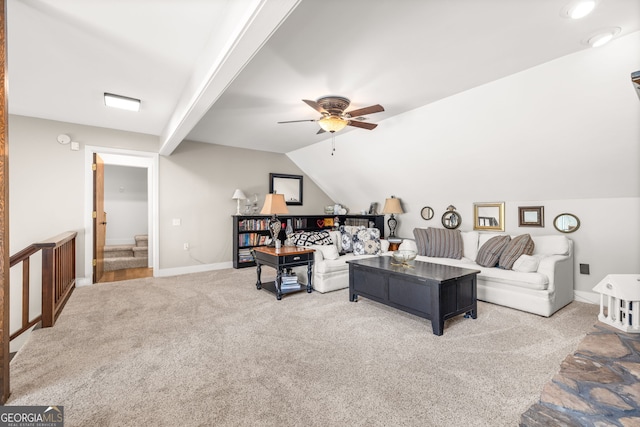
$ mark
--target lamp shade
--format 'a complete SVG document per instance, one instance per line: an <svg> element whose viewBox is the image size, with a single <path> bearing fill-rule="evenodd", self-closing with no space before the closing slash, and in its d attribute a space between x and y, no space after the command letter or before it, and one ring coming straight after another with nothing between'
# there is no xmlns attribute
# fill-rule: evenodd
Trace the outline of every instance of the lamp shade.
<svg viewBox="0 0 640 427"><path fill-rule="evenodd" d="M326 116L319 120L318 119L318 123L323 130L333 133L334 132L339 131L345 128L349 122L341 117L334 115L329 115L331 116Z"/></svg>
<svg viewBox="0 0 640 427"><path fill-rule="evenodd" d="M384 214L400 214L404 213L400 203L400 199L393 197L385 199L385 203L382 212Z"/></svg>
<svg viewBox="0 0 640 427"><path fill-rule="evenodd" d="M289 213L283 194L267 194L265 200L264 204L260 213L273 215L278 214L285 214Z"/></svg>
<svg viewBox="0 0 640 427"><path fill-rule="evenodd" d="M233 200L243 200L247 199L247 198L241 189L236 189L232 197Z"/></svg>

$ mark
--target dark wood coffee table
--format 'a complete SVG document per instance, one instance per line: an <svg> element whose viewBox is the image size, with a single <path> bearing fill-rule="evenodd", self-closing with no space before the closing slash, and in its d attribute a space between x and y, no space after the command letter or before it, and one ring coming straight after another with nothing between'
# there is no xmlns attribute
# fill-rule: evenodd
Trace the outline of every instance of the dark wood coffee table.
<svg viewBox="0 0 640 427"><path fill-rule="evenodd" d="M477 274L481 271L418 261L411 262L411 267L393 265L394 260L387 256L348 261L349 267L349 298L353 303L361 296L421 317L431 320L433 333L442 336L445 320L464 313L469 317L477 319Z"/></svg>

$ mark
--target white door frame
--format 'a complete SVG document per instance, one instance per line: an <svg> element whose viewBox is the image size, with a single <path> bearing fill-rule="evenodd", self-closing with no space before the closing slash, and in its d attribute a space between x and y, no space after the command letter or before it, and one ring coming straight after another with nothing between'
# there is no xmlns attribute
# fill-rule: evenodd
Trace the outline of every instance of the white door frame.
<svg viewBox="0 0 640 427"><path fill-rule="evenodd" d="M103 159L105 164L147 168L148 192L148 226L149 248L149 267L153 268L154 276L159 268L159 228L158 177L159 155L156 153L86 145L85 150L85 223L84 237L85 255L84 259L85 269L85 277L76 282L78 286L92 284L93 236L93 223L92 219L93 205L93 175L92 166L94 153L98 154Z"/></svg>

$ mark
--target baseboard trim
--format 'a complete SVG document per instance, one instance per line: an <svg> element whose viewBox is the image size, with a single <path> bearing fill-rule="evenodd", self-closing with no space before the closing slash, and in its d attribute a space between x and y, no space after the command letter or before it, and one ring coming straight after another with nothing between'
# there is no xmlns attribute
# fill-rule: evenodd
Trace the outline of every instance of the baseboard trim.
<svg viewBox="0 0 640 427"><path fill-rule="evenodd" d="M580 291L574 290L574 300L580 302L588 303L596 305L600 305L600 294L588 291Z"/></svg>
<svg viewBox="0 0 640 427"><path fill-rule="evenodd" d="M171 268L158 269L154 269L154 277L164 277L182 275L186 274L203 272L217 270L232 268L234 263L230 262L224 262L222 263L208 264L192 266Z"/></svg>

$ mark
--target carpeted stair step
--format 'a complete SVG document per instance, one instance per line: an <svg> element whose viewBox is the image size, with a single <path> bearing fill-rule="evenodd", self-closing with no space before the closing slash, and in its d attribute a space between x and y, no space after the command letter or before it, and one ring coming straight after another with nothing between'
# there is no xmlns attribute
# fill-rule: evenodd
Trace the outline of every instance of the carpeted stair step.
<svg viewBox="0 0 640 427"><path fill-rule="evenodd" d="M148 262L147 258L137 258L129 256L130 257L104 258L104 271L112 271L132 268L136 268L147 267Z"/></svg>
<svg viewBox="0 0 640 427"><path fill-rule="evenodd" d="M110 245L108 246L104 246L104 258L113 258L130 257L134 256L131 245Z"/></svg>
<svg viewBox="0 0 640 427"><path fill-rule="evenodd" d="M132 248L134 258L148 258L148 247L137 247L137 246Z"/></svg>
<svg viewBox="0 0 640 427"><path fill-rule="evenodd" d="M136 243L135 246L138 247L148 247L148 235L135 235L134 238Z"/></svg>

